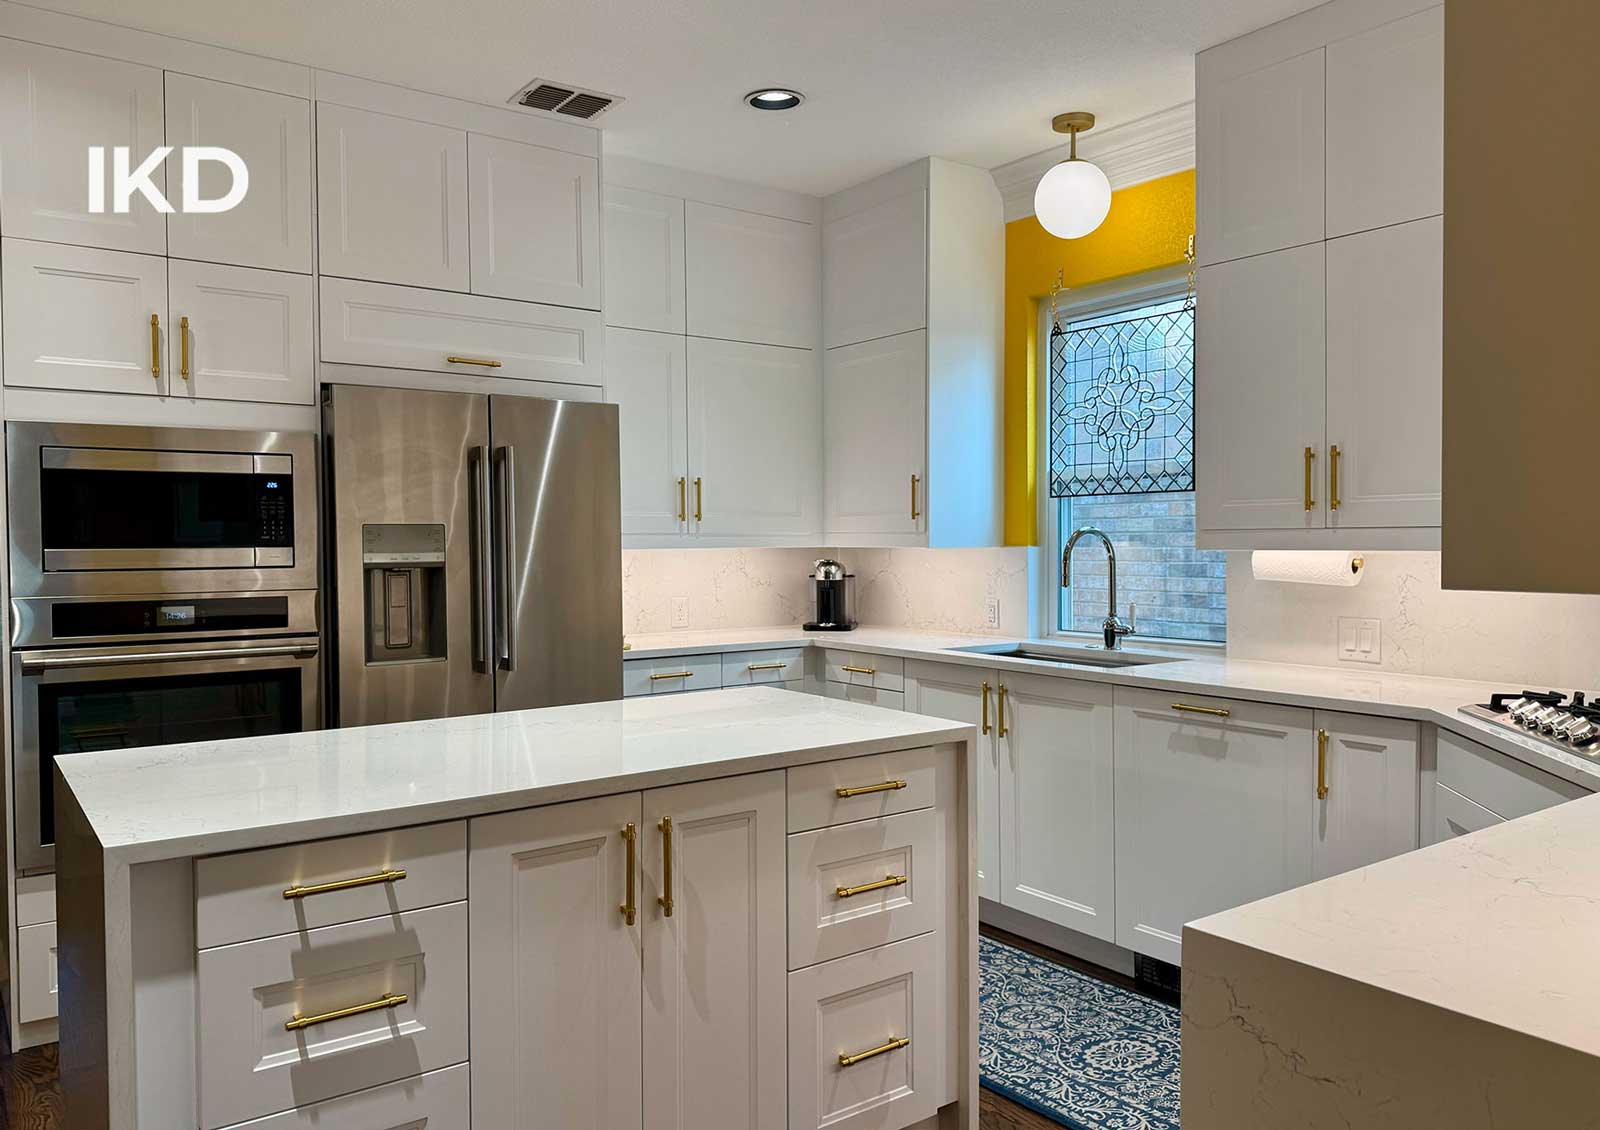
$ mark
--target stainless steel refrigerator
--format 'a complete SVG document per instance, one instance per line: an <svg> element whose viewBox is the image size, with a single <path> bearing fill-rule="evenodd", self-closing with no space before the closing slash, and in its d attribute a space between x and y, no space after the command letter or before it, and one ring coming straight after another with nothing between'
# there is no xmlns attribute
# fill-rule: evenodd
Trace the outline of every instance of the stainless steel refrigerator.
<svg viewBox="0 0 1600 1130"><path fill-rule="evenodd" d="M618 416L615 405L331 384L323 397L330 651L329 716L333 725L363 725L620 698L622 640Z"/></svg>

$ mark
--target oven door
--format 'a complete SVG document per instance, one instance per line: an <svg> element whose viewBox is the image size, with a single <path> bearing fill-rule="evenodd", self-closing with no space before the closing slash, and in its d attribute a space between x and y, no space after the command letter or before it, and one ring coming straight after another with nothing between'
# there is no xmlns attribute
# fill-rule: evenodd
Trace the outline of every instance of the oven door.
<svg viewBox="0 0 1600 1130"><path fill-rule="evenodd" d="M259 642L210 642L142 647L26 650L13 652L15 849L19 868L46 871L54 866L54 758L61 754L221 740L315 729L320 726L316 640Z"/></svg>

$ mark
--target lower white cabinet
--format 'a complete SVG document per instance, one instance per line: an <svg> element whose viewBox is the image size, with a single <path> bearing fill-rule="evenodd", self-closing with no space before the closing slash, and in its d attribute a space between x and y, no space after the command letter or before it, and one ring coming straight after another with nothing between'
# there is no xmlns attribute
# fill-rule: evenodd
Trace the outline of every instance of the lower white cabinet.
<svg viewBox="0 0 1600 1130"><path fill-rule="evenodd" d="M168 266L170 322L167 328L167 383L170 390L197 399L230 400L312 405L316 399L313 357L313 281L311 276L173 259Z"/></svg>
<svg viewBox="0 0 1600 1130"><path fill-rule="evenodd" d="M470 1066L461 1064L286 1111L248 1123L248 1130L425 1130L468 1130L471 1124Z"/></svg>
<svg viewBox="0 0 1600 1130"><path fill-rule="evenodd" d="M628 660L623 663L623 697L717 689L721 686L722 672L722 658L718 653Z"/></svg>
<svg viewBox="0 0 1600 1130"><path fill-rule="evenodd" d="M1352 870L1417 848L1420 777L1418 723L1385 718L1319 711L1315 715L1317 751L1312 792L1316 799L1313 825L1312 878L1319 879Z"/></svg>
<svg viewBox="0 0 1600 1130"><path fill-rule="evenodd" d="M749 685L781 685L798 683L805 678L805 649L799 648L725 653L721 655L722 670L721 683L726 687Z"/></svg>
<svg viewBox="0 0 1600 1130"><path fill-rule="evenodd" d="M1437 764L1434 819L1431 823L1429 842L1434 842L1506 820L1514 819L1589 794L1586 789L1441 728L1437 732Z"/></svg>
<svg viewBox="0 0 1600 1130"><path fill-rule="evenodd" d="M58 1015L59 977L56 921L19 926L17 933L17 961L18 979L11 998L18 1022L23 1024L52 1019Z"/></svg>
<svg viewBox="0 0 1600 1130"><path fill-rule="evenodd" d="M999 744L991 719L992 694L999 677L994 671L965 665L914 660L905 662L905 707L911 712L979 726L979 739L975 754L978 856L977 867L978 894L983 898L998 902L1001 896L1000 831L998 816L998 796L1000 787Z"/></svg>
<svg viewBox="0 0 1600 1130"><path fill-rule="evenodd" d="M824 697L891 709L902 710L906 709L904 692L879 689L873 687L835 682L830 681L824 684Z"/></svg>
<svg viewBox="0 0 1600 1130"><path fill-rule="evenodd" d="M1427 839L1429 844L1439 843L1505 822L1504 818L1458 793L1444 784L1435 782L1434 797L1434 820Z"/></svg>

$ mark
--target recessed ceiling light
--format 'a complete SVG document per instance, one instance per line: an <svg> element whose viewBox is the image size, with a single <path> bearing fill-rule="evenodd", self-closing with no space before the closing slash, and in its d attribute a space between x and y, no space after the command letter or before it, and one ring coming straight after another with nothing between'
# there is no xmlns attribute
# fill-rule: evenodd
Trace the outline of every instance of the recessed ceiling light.
<svg viewBox="0 0 1600 1130"><path fill-rule="evenodd" d="M800 92L784 88L773 88L756 89L743 98L750 107L762 110L787 110L798 106L804 101L804 97Z"/></svg>

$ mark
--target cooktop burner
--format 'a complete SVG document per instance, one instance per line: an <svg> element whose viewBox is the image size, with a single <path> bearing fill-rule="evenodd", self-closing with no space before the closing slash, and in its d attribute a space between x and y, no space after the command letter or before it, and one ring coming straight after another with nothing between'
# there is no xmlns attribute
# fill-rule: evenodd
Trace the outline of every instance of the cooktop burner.
<svg viewBox="0 0 1600 1130"><path fill-rule="evenodd" d="M1561 692L1525 690L1492 694L1488 704L1471 704L1461 708L1462 713L1540 738L1549 744L1600 759L1600 704L1589 705L1584 692L1574 692L1569 696Z"/></svg>

